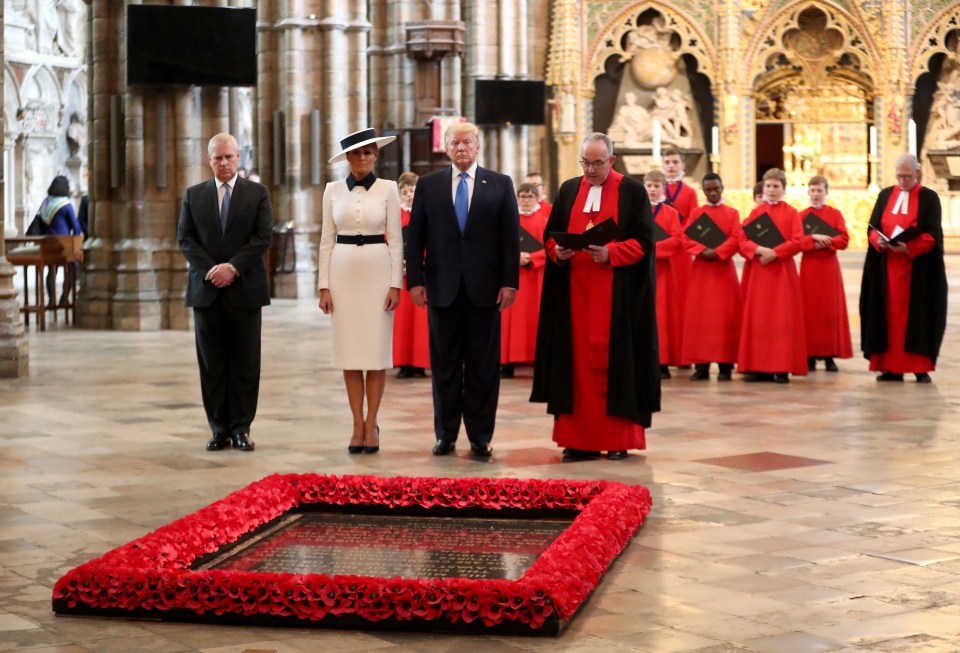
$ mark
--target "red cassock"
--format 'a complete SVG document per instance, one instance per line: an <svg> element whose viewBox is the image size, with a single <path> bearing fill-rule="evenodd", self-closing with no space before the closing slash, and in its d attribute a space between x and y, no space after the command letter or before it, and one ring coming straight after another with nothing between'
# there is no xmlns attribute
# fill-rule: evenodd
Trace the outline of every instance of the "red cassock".
<svg viewBox="0 0 960 653"><path fill-rule="evenodd" d="M412 366L426 369L430 368L429 351L429 336L426 310L417 308L410 299L408 292L401 292L400 301L394 313L393 330L393 363L395 367L404 366ZM410 211L401 208L401 227L407 227L410 217ZM406 291L406 277L404 277L404 291Z"/></svg>
<svg viewBox="0 0 960 653"><path fill-rule="evenodd" d="M683 344L682 360L691 363L733 363L737 362L743 308L741 290L733 257L738 251L743 235L738 210L721 204L716 206L706 205L695 210L691 222L705 212L728 237L715 251L718 257L709 261L701 257L706 247L684 235L683 242L685 251L694 256L688 288L684 313Z"/></svg>
<svg viewBox="0 0 960 653"><path fill-rule="evenodd" d="M663 202L652 207L652 212L655 222L670 236L656 243L657 317L660 361L661 365L681 365L682 319L682 297L677 289L673 261L681 254L682 242L682 231L677 211Z"/></svg>
<svg viewBox="0 0 960 653"><path fill-rule="evenodd" d="M808 207L800 214L801 220L812 212L841 233L833 237L830 248L816 249L813 236L804 236L802 240L803 252L800 271L800 281L808 357L819 357L851 358L853 354L845 294L840 265L836 252L847 248L849 241L844 219L840 211L833 207L825 205L821 208Z"/></svg>
<svg viewBox="0 0 960 653"><path fill-rule="evenodd" d="M786 241L774 248L778 258L766 266L754 258L758 246L744 236L740 244L740 253L745 259L742 286L744 306L737 364L739 372L790 373L803 376L808 374L805 333L798 272L793 258L802 248L803 228L797 210L785 202L779 202L774 205L764 202L755 207L744 223L744 227L764 213L769 214L774 224Z"/></svg>
<svg viewBox="0 0 960 653"><path fill-rule="evenodd" d="M674 208L678 213L682 228L698 216L693 214L699 204L697 193L695 189L682 181L666 183L665 192L666 203ZM692 257L682 251L675 256L672 262L678 301L680 302L680 311L679 320L683 323L686 298L692 266ZM682 347L682 340L679 344Z"/></svg>
<svg viewBox="0 0 960 653"><path fill-rule="evenodd" d="M870 359L870 370L897 373L919 373L932 371L936 368L930 357L904 351L904 343L906 338L913 258L932 251L936 245L934 237L926 232L906 243L909 255L890 253L886 256L887 268L887 352L873 354ZM893 214L893 209L899 196L899 189L895 189L891 194L881 220L882 232L889 237L896 226L905 228L918 225L918 209L920 202L920 184L915 184L909 193L907 214ZM871 245L876 248L879 236L871 230L869 237Z"/></svg>
<svg viewBox="0 0 960 653"><path fill-rule="evenodd" d="M537 328L546 252L542 250L531 254L530 267L520 267L520 282L515 301L509 308L501 312L501 364L533 363L535 356ZM520 227L541 243L549 214L542 204L534 213L527 215L520 214Z"/></svg>
<svg viewBox="0 0 960 653"><path fill-rule="evenodd" d="M571 268L571 321L574 405L572 414L557 414L553 430L553 439L559 446L594 451L645 449L645 429L631 420L607 416L607 378L609 363L610 327L613 291L613 266L634 264L643 258L644 253L639 241L631 239L607 244L611 260L606 264L595 263L589 253L578 252L566 262ZM610 216L618 223L619 184L624 175L611 171L603 185L600 212L583 213L590 185L584 177L574 203L567 230L572 233L583 233L591 221L596 224ZM556 243L549 238L546 245L547 254L555 260Z"/></svg>

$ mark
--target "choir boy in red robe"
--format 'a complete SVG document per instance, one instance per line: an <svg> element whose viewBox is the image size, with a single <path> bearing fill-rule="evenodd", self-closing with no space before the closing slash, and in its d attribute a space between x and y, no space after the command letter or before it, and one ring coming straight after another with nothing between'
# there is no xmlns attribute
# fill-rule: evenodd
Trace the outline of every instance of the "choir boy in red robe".
<svg viewBox="0 0 960 653"><path fill-rule="evenodd" d="M394 313L393 334L393 365L400 368L396 378L402 379L411 378L422 378L426 376L425 369L429 368L429 336L426 311L418 309L410 299L409 294L404 292ZM398 179L398 189L401 201L401 226L405 229L409 223L410 212L418 176L412 172L404 172ZM403 286L406 288L406 279Z"/></svg>
<svg viewBox="0 0 960 653"><path fill-rule="evenodd" d="M737 252L743 236L738 210L725 205L722 200L723 186L721 177L715 173L707 173L700 184L708 202L694 211L688 223L688 227L703 214L707 215L725 235L725 240L714 248L708 247L684 233L683 240L685 250L694 257L684 314L683 360L693 362L696 371L690 377L692 381L708 381L710 364L717 361L719 369L718 381L729 381L738 353L742 314L741 290L733 257Z"/></svg>
<svg viewBox="0 0 960 653"><path fill-rule="evenodd" d="M905 153L897 158L895 168L899 186L885 188L880 192L870 220L869 246L865 260L860 299L861 337L864 355L870 362L870 370L881 372L877 381L903 381L903 373L914 373L918 383L930 383L945 330L947 307L947 283L945 271L940 199L936 193L920 184L920 165L915 156ZM899 234L901 230L909 230L900 241L887 241Z"/></svg>
<svg viewBox="0 0 960 653"><path fill-rule="evenodd" d="M662 172L655 170L644 174L644 185L650 199L654 221L663 231L655 230L659 235L654 238L663 238L656 241L657 314L660 360L661 379L671 379L670 365L677 366L681 365L682 309L681 303L682 299L677 291L672 262L682 247L682 232L677 211L664 203L664 188L666 184L666 177Z"/></svg>
<svg viewBox="0 0 960 653"><path fill-rule="evenodd" d="M547 194L543 176L540 172L535 171L531 171L524 177L524 183L528 183L532 184L536 187L539 197L539 206L544 210L546 215L549 215L552 205L547 199Z"/></svg>
<svg viewBox="0 0 960 653"><path fill-rule="evenodd" d="M793 258L802 248L803 227L797 211L783 200L786 182L785 173L773 167L763 175L765 201L756 207L742 224L745 235L740 244L740 253L745 259L742 284L744 308L737 364L738 370L747 374L745 381L774 381L778 383L789 383L789 374L807 375L806 343L798 272ZM747 237L753 232L749 224L767 214L784 242L772 247L762 246Z"/></svg>
<svg viewBox="0 0 960 653"><path fill-rule="evenodd" d="M674 208L679 216L681 228L685 228L693 212L700 203L695 189L684 182L685 164L682 153L677 148L669 148L664 151L662 163L667 182L664 191L666 204ZM678 296L681 323L684 318L683 313L684 307L692 265L692 257L682 250L672 260L673 273ZM678 346L682 346L682 342L678 342Z"/></svg>
<svg viewBox="0 0 960 653"><path fill-rule="evenodd" d="M521 233L520 272L520 284L517 290L515 302L501 313L501 377L513 378L515 364L530 364L534 363L539 307L546 253L542 247L543 235L549 213L540 202L537 187L531 183L523 183L518 188L517 193ZM534 240L540 249L532 253L524 250L530 249L528 239Z"/></svg>
<svg viewBox="0 0 960 653"><path fill-rule="evenodd" d="M810 220L812 215L822 220L833 230L830 234L816 233L822 225L812 222L812 228L805 227L800 274L800 282L804 317L809 371L815 371L817 358L824 360L826 370L832 372L839 371L834 358L852 358L852 348L845 294L841 271L836 252L847 248L849 238L841 211L824 203L828 192L828 180L818 174L808 181L808 194L811 205L800 214L801 221Z"/></svg>
<svg viewBox="0 0 960 653"><path fill-rule="evenodd" d="M611 460L627 458L629 449L645 449L645 427L650 427L652 414L660 410L660 383L656 315L656 277L652 219L649 200L642 184L613 170L613 145L607 134L589 134L582 143L580 163L585 175L563 182L554 201L545 236L547 259L542 296L531 402L547 402L547 411L555 416L552 439L564 449L564 457L581 458L598 457L603 450ZM579 234L612 218L616 225L615 239L603 245L592 244L582 251L558 246L554 234L561 232Z"/></svg>

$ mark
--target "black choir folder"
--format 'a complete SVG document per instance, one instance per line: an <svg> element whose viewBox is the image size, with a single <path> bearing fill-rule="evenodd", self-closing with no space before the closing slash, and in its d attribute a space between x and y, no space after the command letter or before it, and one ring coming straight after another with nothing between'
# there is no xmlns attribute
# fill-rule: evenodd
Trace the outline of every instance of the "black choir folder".
<svg viewBox="0 0 960 653"><path fill-rule="evenodd" d="M567 249L584 250L590 245L602 246L614 240L617 235L617 224L611 217L582 233L558 232L549 232L549 236L560 246Z"/></svg>
<svg viewBox="0 0 960 653"><path fill-rule="evenodd" d="M816 214L810 211L803 219L802 222L805 235L824 235L830 237L834 237L840 235L839 231Z"/></svg>
<svg viewBox="0 0 960 653"><path fill-rule="evenodd" d="M905 229L898 225L894 229L890 237L888 237L872 225L868 225L869 228L875 230L882 241L883 240L890 244L897 244L909 242L920 236L922 232L915 226L911 225Z"/></svg>
<svg viewBox="0 0 960 653"><path fill-rule="evenodd" d="M520 234L520 248L521 252L530 253L530 254L535 253L544 249L544 245L540 241L521 226L519 230Z"/></svg>
<svg viewBox="0 0 960 653"><path fill-rule="evenodd" d="M747 237L757 245L769 248L774 248L786 242L786 240L777 228L769 214L765 212L754 220L743 225L743 229Z"/></svg>
<svg viewBox="0 0 960 653"><path fill-rule="evenodd" d="M721 245L727 240L728 236L712 219L709 215L704 212L685 229L686 236L698 243L710 249L715 249Z"/></svg>
<svg viewBox="0 0 960 653"><path fill-rule="evenodd" d="M656 242L660 242L670 238L671 234L670 234L658 223L654 219L653 223L654 241Z"/></svg>

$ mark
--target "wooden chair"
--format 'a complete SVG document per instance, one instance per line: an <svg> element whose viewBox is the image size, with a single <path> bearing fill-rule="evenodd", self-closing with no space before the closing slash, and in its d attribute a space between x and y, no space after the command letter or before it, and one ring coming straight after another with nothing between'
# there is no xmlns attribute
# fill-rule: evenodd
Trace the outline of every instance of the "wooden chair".
<svg viewBox="0 0 960 653"><path fill-rule="evenodd" d="M6 257L11 265L23 267L24 277L23 305L20 310L24 315L25 324L29 327L31 314L37 314L37 326L40 331L45 331L47 305L44 275L46 268L64 265L68 289L68 298L62 307L57 307L56 284L54 284L54 294L50 299L56 322L59 308L64 308L67 323L75 322L76 264L83 256L82 248L83 236L47 236L6 239L7 250ZM29 268L34 267L34 298L32 304L30 298L30 279Z"/></svg>

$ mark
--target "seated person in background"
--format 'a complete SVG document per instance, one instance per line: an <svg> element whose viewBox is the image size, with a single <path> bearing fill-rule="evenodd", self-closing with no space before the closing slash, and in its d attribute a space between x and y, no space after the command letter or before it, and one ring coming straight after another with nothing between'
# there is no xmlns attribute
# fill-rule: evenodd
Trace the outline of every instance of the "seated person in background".
<svg viewBox="0 0 960 653"><path fill-rule="evenodd" d="M84 231L75 214L74 209L69 197L70 191L69 182L67 178L61 175L54 178L48 188L48 195L43 201L37 213L44 225L44 235L54 235L58 236L73 235L82 235ZM55 300L54 290L57 267L51 266L48 270L46 278L46 289L48 296L48 307L54 306ZM66 305L68 298L68 280L65 275L62 295L60 299L60 305Z"/></svg>

